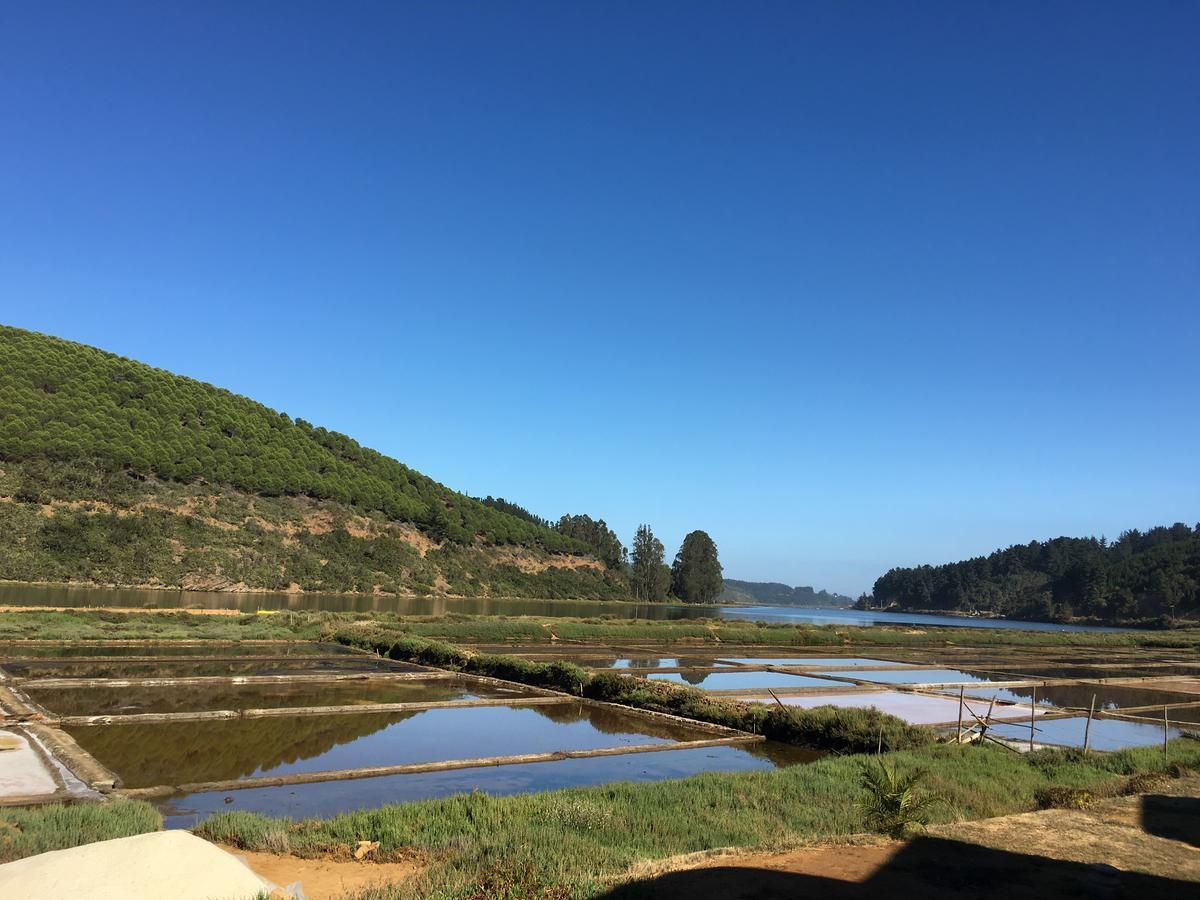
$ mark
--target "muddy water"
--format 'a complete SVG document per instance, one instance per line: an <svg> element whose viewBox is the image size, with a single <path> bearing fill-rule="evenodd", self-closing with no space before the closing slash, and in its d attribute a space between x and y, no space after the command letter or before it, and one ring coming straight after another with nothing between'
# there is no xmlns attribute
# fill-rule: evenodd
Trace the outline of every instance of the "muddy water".
<svg viewBox="0 0 1200 900"><path fill-rule="evenodd" d="M80 745L122 778L128 788L366 767L554 751L592 749L710 738L712 733L570 701L559 705L520 708L494 707L431 710L411 713L292 717L135 725L84 726L66 729Z"/></svg>
<svg viewBox="0 0 1200 900"><path fill-rule="evenodd" d="M343 659L323 660L307 660L302 657L279 661L268 661L251 658L235 661L175 659L150 662L73 662L61 663L34 660L2 663L4 670L13 676L23 678L175 678L256 675L292 675L409 672L421 671L420 667L380 659L376 657L351 655Z"/></svg>
<svg viewBox="0 0 1200 900"><path fill-rule="evenodd" d="M911 668L913 669L856 672L852 670L821 672L825 675L889 684L928 684L985 682L1005 679L979 672L948 668Z"/></svg>
<svg viewBox="0 0 1200 900"><path fill-rule="evenodd" d="M854 657L772 657L768 656L756 657L722 657L723 661L749 665L770 665L802 667L806 666L823 667L835 667L841 666L850 667L906 665L888 660Z"/></svg>
<svg viewBox="0 0 1200 900"><path fill-rule="evenodd" d="M1155 685L1135 686L1095 684L1037 686L1037 703L1087 710L1095 696L1097 710L1113 710L1143 706L1159 706L1172 703L1179 703L1182 695L1178 692L1155 689ZM979 696L990 697L993 693L999 698L1027 703L1034 689L1027 687L1000 689L968 688L966 692L969 696Z"/></svg>
<svg viewBox="0 0 1200 900"><path fill-rule="evenodd" d="M357 651L340 644L293 642L273 644L233 644L225 645L212 641L201 645L186 645L166 643L150 643L113 646L77 642L31 645L15 642L0 642L0 659L92 657L169 656L187 657L198 656L271 656L356 655Z"/></svg>
<svg viewBox="0 0 1200 900"><path fill-rule="evenodd" d="M37 688L35 682L23 686L30 698L52 713L65 716L116 715L348 705L429 702L533 696L532 693L464 679L439 679L426 681L344 681L324 683L272 684L233 684L130 687Z"/></svg>
<svg viewBox="0 0 1200 900"><path fill-rule="evenodd" d="M497 796L627 781L646 782L685 777L705 772L731 772L763 770L811 761L818 755L787 753L773 759L766 743L744 747L721 746L691 750L667 751L471 769L297 785L190 794L159 803L167 828L187 828L213 812L232 810L254 811L273 816L328 817L344 812L394 803L446 796L478 790Z"/></svg>
<svg viewBox="0 0 1200 900"><path fill-rule="evenodd" d="M845 683L803 676L765 671L755 672L692 670L679 673L650 673L646 678L688 685L709 690L723 690L781 688L829 687Z"/></svg>

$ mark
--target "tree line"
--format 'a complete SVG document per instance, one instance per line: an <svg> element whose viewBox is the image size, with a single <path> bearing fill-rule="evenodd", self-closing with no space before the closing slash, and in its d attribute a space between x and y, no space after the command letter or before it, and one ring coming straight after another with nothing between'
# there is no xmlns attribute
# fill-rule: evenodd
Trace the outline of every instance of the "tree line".
<svg viewBox="0 0 1200 900"><path fill-rule="evenodd" d="M859 605L877 608L893 605L908 609L990 612L1016 618L1059 620L1082 616L1111 621L1171 621L1200 615L1200 525L1177 524L1123 532L1117 540L1061 537L1048 541L1015 545L988 555L946 565L893 568L875 582L872 596L860 598Z"/></svg>

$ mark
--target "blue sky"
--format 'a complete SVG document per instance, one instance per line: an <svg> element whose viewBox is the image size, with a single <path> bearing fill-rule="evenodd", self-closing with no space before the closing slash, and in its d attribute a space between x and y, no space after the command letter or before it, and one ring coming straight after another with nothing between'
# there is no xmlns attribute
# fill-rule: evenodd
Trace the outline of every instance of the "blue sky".
<svg viewBox="0 0 1200 900"><path fill-rule="evenodd" d="M1195 55L1200 7L1192 3L254 3L6 4L0 17L0 321L75 339L218 384L353 436L467 493L503 495L547 516L580 511L606 518L628 543L638 522L650 522L672 553L687 530L705 528L718 541L727 576L801 583L857 594L890 566L949 561L1025 540L1200 519L1200 81Z"/></svg>

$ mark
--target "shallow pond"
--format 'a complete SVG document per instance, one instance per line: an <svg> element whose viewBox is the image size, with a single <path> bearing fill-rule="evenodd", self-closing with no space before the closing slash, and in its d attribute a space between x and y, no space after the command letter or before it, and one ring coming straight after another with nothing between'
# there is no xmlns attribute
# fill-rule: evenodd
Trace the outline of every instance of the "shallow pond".
<svg viewBox="0 0 1200 900"><path fill-rule="evenodd" d="M113 715L353 705L380 703L408 703L522 697L533 693L480 681L457 679L388 680L252 684L178 685L121 687L37 688L34 681L23 686L31 698L52 713L64 716Z"/></svg>
<svg viewBox="0 0 1200 900"><path fill-rule="evenodd" d="M1004 679L977 672L948 668L911 668L907 669L876 671L828 671L821 674L837 677L850 678L879 683L894 684L953 684L996 681Z"/></svg>
<svg viewBox="0 0 1200 900"><path fill-rule="evenodd" d="M880 659L853 657L750 657L721 657L722 661L739 664L752 665L767 665L801 667L809 666L818 667L827 667L898 666L907 664Z"/></svg>
<svg viewBox="0 0 1200 900"><path fill-rule="evenodd" d="M745 689L824 687L837 686L839 682L798 675L765 671L754 672L693 670L679 673L652 673L646 676L648 679L665 681L699 687L708 690L732 690Z"/></svg>
<svg viewBox="0 0 1200 900"><path fill-rule="evenodd" d="M223 644L214 641L198 645L173 643L156 643L113 645L102 645L77 642L33 645L10 642L0 642L0 659L93 657L192 656L210 657L215 656L270 656L363 655L349 647L339 644L304 642L286 642L267 644Z"/></svg>
<svg viewBox="0 0 1200 900"><path fill-rule="evenodd" d="M422 672L421 667L364 655L350 655L340 659L308 660L302 658L272 661L249 658L242 660L224 660L174 659L149 662L98 661L94 662L56 662L33 660L2 663L3 669L11 675L20 678L171 678L278 675L350 674L355 673Z"/></svg>
<svg viewBox="0 0 1200 900"><path fill-rule="evenodd" d="M594 749L712 738L712 733L593 705L566 701L561 704L531 707L481 707L380 714L375 713L145 724L81 726L66 729L82 747L121 777L127 787L143 787L368 767L570 750Z"/></svg>
<svg viewBox="0 0 1200 900"><path fill-rule="evenodd" d="M1037 704L1087 710L1095 696L1097 710L1113 710L1145 706L1157 706L1182 702L1180 693L1161 689L1157 685L1067 684L1063 685L1036 686ZM989 697L994 695L999 699L1028 703L1034 689L1030 687L1019 687L996 689L968 687L966 693L971 696Z"/></svg>
<svg viewBox="0 0 1200 900"><path fill-rule="evenodd" d="M1106 751L1161 744L1163 737L1162 725L1130 722L1112 719L1093 719L1088 743L1091 749ZM1034 740L1040 743L1082 748L1086 723L1085 715L1059 719L1041 719L1037 722ZM998 737L1021 741L1029 740L1029 726L1004 723L992 726L988 732ZM1170 738L1179 737L1179 729L1171 728L1168 733Z"/></svg>
<svg viewBox="0 0 1200 900"><path fill-rule="evenodd" d="M705 772L733 772L763 770L812 761L821 754L766 743L666 751L502 766L273 787L198 793L175 797L158 803L167 828L187 828L213 812L240 810L293 818L328 817L344 812L395 803L446 796L478 790L491 795L507 795L611 783L620 781L647 782L685 777Z"/></svg>
<svg viewBox="0 0 1200 900"><path fill-rule="evenodd" d="M882 691L781 697L778 702L804 709L827 705L843 708L872 708L897 717L911 724L931 725L957 722L959 708L958 698L944 698L918 694ZM994 708L993 719L1030 719L1031 707L1002 705ZM963 718L966 725L974 721L967 710L972 710L981 717L988 712L989 702L977 699L965 701ZM751 702L775 703L775 698L766 696L753 698L739 698Z"/></svg>

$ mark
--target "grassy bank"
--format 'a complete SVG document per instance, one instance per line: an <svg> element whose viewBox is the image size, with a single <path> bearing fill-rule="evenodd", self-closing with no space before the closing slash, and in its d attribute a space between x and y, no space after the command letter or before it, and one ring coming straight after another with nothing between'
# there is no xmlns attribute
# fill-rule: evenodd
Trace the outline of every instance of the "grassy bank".
<svg viewBox="0 0 1200 900"><path fill-rule="evenodd" d="M84 844L156 831L161 828L162 820L157 810L144 801L119 800L108 803L92 803L72 805L55 805L25 809L19 808L0 809L0 863L54 850L64 849Z"/></svg>
<svg viewBox="0 0 1200 900"><path fill-rule="evenodd" d="M382 855L419 852L434 861L417 881L371 893L371 897L593 896L614 882L635 862L725 846L780 848L864 831L859 775L863 757L828 757L813 764L766 772L702 775L683 780L635 785L631 783L498 798L477 793L345 814L326 820L291 821L242 812L219 813L200 824L198 834L248 849L286 850L300 855L347 854L358 840L379 841ZM1051 788L1088 788L1096 795L1119 793L1130 776L1164 769L1162 748L1104 755L1049 751L1023 756L999 748L941 745L887 755L900 772L926 770L925 787L945 800L934 809L934 821L974 819L1035 809ZM1171 743L1170 752L1175 765L1200 766L1200 742L1183 739Z"/></svg>
<svg viewBox="0 0 1200 900"><path fill-rule="evenodd" d="M1200 629L1159 632L1048 632L974 628L935 628L811 626L704 619L680 621L627 620L613 617L475 616L452 614L438 617L402 616L390 613L345 613L294 611L252 614L213 615L183 610L156 612L115 612L80 609L61 611L0 611L0 640L34 638L57 640L108 639L202 639L225 640L274 639L327 639L337 630L353 624L376 626L413 636L455 642L552 645L552 635L564 644L679 644L716 647L722 644L752 644L785 648L859 647L876 648L998 647L1200 649Z"/></svg>

